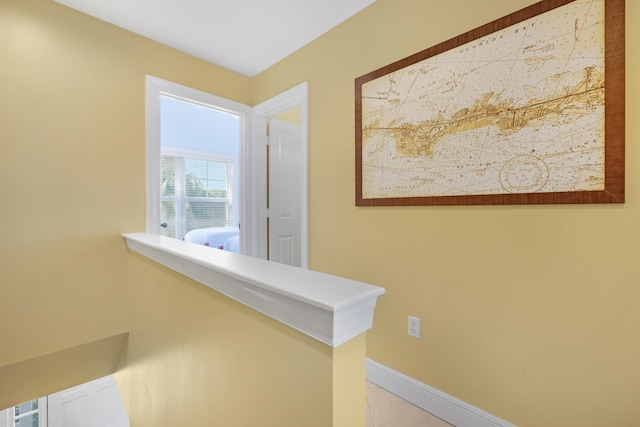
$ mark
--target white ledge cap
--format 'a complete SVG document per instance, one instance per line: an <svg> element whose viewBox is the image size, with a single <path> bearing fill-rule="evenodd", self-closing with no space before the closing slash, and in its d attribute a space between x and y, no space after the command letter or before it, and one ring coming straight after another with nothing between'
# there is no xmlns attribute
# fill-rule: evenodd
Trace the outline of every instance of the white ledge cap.
<svg viewBox="0 0 640 427"><path fill-rule="evenodd" d="M168 237L147 233L123 234L128 248L195 280L243 304L333 347L338 346L371 328L376 299L385 292L383 288L327 274L286 265L190 243Z"/></svg>

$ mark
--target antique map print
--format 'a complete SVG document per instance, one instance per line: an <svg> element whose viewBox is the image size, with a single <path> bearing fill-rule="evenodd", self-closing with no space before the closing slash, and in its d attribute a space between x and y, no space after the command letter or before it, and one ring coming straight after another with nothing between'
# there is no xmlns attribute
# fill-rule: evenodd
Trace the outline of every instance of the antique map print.
<svg viewBox="0 0 640 427"><path fill-rule="evenodd" d="M604 160L604 0L578 0L362 84L362 198L377 198L474 195L549 192L602 191L605 185Z"/></svg>

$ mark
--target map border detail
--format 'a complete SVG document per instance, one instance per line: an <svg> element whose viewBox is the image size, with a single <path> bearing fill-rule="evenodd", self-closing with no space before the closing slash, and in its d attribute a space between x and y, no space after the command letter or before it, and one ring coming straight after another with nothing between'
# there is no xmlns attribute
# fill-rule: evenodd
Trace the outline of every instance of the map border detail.
<svg viewBox="0 0 640 427"><path fill-rule="evenodd" d="M356 189L356 206L406 206L429 205L489 205L512 204L567 204L624 203L625 153L624 145L625 97L625 63L624 28L625 0L604 0L604 67L606 71L606 89L604 93L604 185L593 191L577 190L542 192L507 192L496 194L476 194L471 191L467 194L421 194L409 196L392 194L384 197L373 197L363 194L363 179L370 180L375 176L363 176L363 135L366 131L363 116L363 85L380 78L393 79L394 73L431 58L555 9L565 7L577 0L544 0L499 19L355 79ZM419 151L426 147L409 147L412 155L430 155ZM406 151L405 141L398 141L396 145ZM399 138L401 132L395 130L395 137ZM413 129L402 129L405 135Z"/></svg>

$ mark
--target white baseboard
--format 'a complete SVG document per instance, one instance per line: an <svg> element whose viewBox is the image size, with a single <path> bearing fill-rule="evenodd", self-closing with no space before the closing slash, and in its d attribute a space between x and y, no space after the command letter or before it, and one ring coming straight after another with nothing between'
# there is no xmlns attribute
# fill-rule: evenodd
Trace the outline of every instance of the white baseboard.
<svg viewBox="0 0 640 427"><path fill-rule="evenodd" d="M381 387L457 427L516 427L507 422L416 380L379 363L367 358L366 363L366 374L367 380Z"/></svg>

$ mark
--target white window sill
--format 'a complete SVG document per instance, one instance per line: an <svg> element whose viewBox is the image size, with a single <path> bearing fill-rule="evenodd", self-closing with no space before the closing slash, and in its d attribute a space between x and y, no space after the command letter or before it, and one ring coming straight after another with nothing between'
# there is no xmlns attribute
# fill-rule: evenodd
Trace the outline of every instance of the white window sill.
<svg viewBox="0 0 640 427"><path fill-rule="evenodd" d="M371 328L376 299L385 292L383 288L314 271L298 268L185 242L175 239L148 233L123 234L129 249L139 253L165 266L197 281L237 301L314 338L332 347L337 347Z"/></svg>

